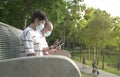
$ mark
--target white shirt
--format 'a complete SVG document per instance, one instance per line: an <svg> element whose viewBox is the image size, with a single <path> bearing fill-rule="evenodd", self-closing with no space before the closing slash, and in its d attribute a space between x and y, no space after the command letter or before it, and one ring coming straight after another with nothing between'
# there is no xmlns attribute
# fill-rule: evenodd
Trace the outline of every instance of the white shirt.
<svg viewBox="0 0 120 77"><path fill-rule="evenodd" d="M40 32L42 31L39 31L40 37L41 35L40 40L40 45L42 48L42 49L46 47L48 47L48 42L47 44L46 37Z"/></svg>
<svg viewBox="0 0 120 77"><path fill-rule="evenodd" d="M47 44L46 38L42 33L41 31L38 31L41 37L40 38L40 48L41 46L43 51L43 47L44 48L48 47L48 42ZM48 54L48 52L45 53Z"/></svg>
<svg viewBox="0 0 120 77"><path fill-rule="evenodd" d="M38 31L36 31L29 27L27 27L23 32L21 36L20 37L20 42L21 46L20 49L21 53L23 53L28 54L37 52L38 54L42 56L43 54L42 49L43 49L41 45L40 44L40 37L41 37Z"/></svg>

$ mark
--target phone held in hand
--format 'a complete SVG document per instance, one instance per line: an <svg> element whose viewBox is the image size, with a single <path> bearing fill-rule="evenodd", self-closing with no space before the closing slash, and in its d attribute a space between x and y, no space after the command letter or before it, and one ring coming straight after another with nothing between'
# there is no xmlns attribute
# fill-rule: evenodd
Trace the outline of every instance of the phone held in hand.
<svg viewBox="0 0 120 77"><path fill-rule="evenodd" d="M65 44L63 43L61 44L59 45L62 46Z"/></svg>
<svg viewBox="0 0 120 77"><path fill-rule="evenodd" d="M53 45L59 46L62 41L59 39L58 39L53 43Z"/></svg>

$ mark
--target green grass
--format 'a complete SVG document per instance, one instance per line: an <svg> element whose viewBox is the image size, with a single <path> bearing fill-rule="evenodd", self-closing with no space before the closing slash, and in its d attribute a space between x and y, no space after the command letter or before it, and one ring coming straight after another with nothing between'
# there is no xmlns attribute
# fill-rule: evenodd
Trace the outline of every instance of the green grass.
<svg viewBox="0 0 120 77"><path fill-rule="evenodd" d="M99 64L98 68L104 71L112 73L118 75L120 75L120 70L117 70L117 68L109 66L107 65L110 64L117 64L117 61L118 57L113 55L110 56L106 55L105 54L104 68L103 70L102 67L102 56L99 56ZM83 57L83 56L87 58L86 62L87 64L87 65L91 66L93 58L93 55L89 55L91 56L91 59L88 59L88 53L84 54L82 54L81 57ZM72 59L82 63L80 59L80 54L78 53L74 53L74 56L73 54Z"/></svg>
<svg viewBox="0 0 120 77"><path fill-rule="evenodd" d="M98 77L95 75L87 74L82 72L81 75L81 77Z"/></svg>
<svg viewBox="0 0 120 77"><path fill-rule="evenodd" d="M89 74L81 73L81 77L90 77L90 75Z"/></svg>

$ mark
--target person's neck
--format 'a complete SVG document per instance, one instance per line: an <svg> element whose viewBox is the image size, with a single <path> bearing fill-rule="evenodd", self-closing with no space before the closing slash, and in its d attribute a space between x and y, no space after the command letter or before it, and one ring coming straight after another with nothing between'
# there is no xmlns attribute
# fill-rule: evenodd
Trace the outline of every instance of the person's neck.
<svg viewBox="0 0 120 77"><path fill-rule="evenodd" d="M36 27L34 23L31 23L30 26L32 29L36 31Z"/></svg>

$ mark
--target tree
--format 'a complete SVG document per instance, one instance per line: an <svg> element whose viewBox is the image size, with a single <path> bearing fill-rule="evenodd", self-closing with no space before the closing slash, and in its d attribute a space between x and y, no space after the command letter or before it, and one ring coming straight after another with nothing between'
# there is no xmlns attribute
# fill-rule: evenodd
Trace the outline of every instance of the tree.
<svg viewBox="0 0 120 77"><path fill-rule="evenodd" d="M24 27L24 26L28 25L28 24L30 21L31 15L36 9L40 9L45 11L46 12L49 19L50 20L56 25L57 24L61 23L63 20L65 16L64 17L64 12L62 12L66 10L66 2L63 0L55 1L57 0L1 0L0 3L1 4L0 7L0 21L1 21L8 24L18 28L23 29ZM57 10L56 8L57 6Z"/></svg>
<svg viewBox="0 0 120 77"><path fill-rule="evenodd" d="M91 14L92 17L88 18L90 17L87 18L88 22L88 24L82 31L82 35L81 33L82 39L86 44L88 46L92 46L87 48L92 48L93 46L94 52L94 58L98 58L98 52L99 54L98 49L99 48L101 48L101 44L103 46L105 46L107 39L110 33L110 31L112 27L111 18L109 14L105 11L102 11L98 9L94 10L93 8L93 12L91 9L91 13L88 14Z"/></svg>
<svg viewBox="0 0 120 77"><path fill-rule="evenodd" d="M63 25L63 32L62 36L63 34L62 38L63 42L67 43L68 42L72 44L74 49L75 43L76 40L73 40L77 38L78 37L72 38L69 37L73 37L74 34L77 33L75 29L77 29L78 25L79 26L81 25L79 23L81 22L79 22L82 18L84 14L85 5L81 3L83 1L81 0L70 0L72 1L67 1L67 13L65 15L64 22L62 23Z"/></svg>
<svg viewBox="0 0 120 77"><path fill-rule="evenodd" d="M118 47L116 49L117 52L113 52L117 54L116 57L118 54L118 70L120 70L120 18L119 17L115 17L111 20L113 20L113 28L111 30L111 35L109 45Z"/></svg>

